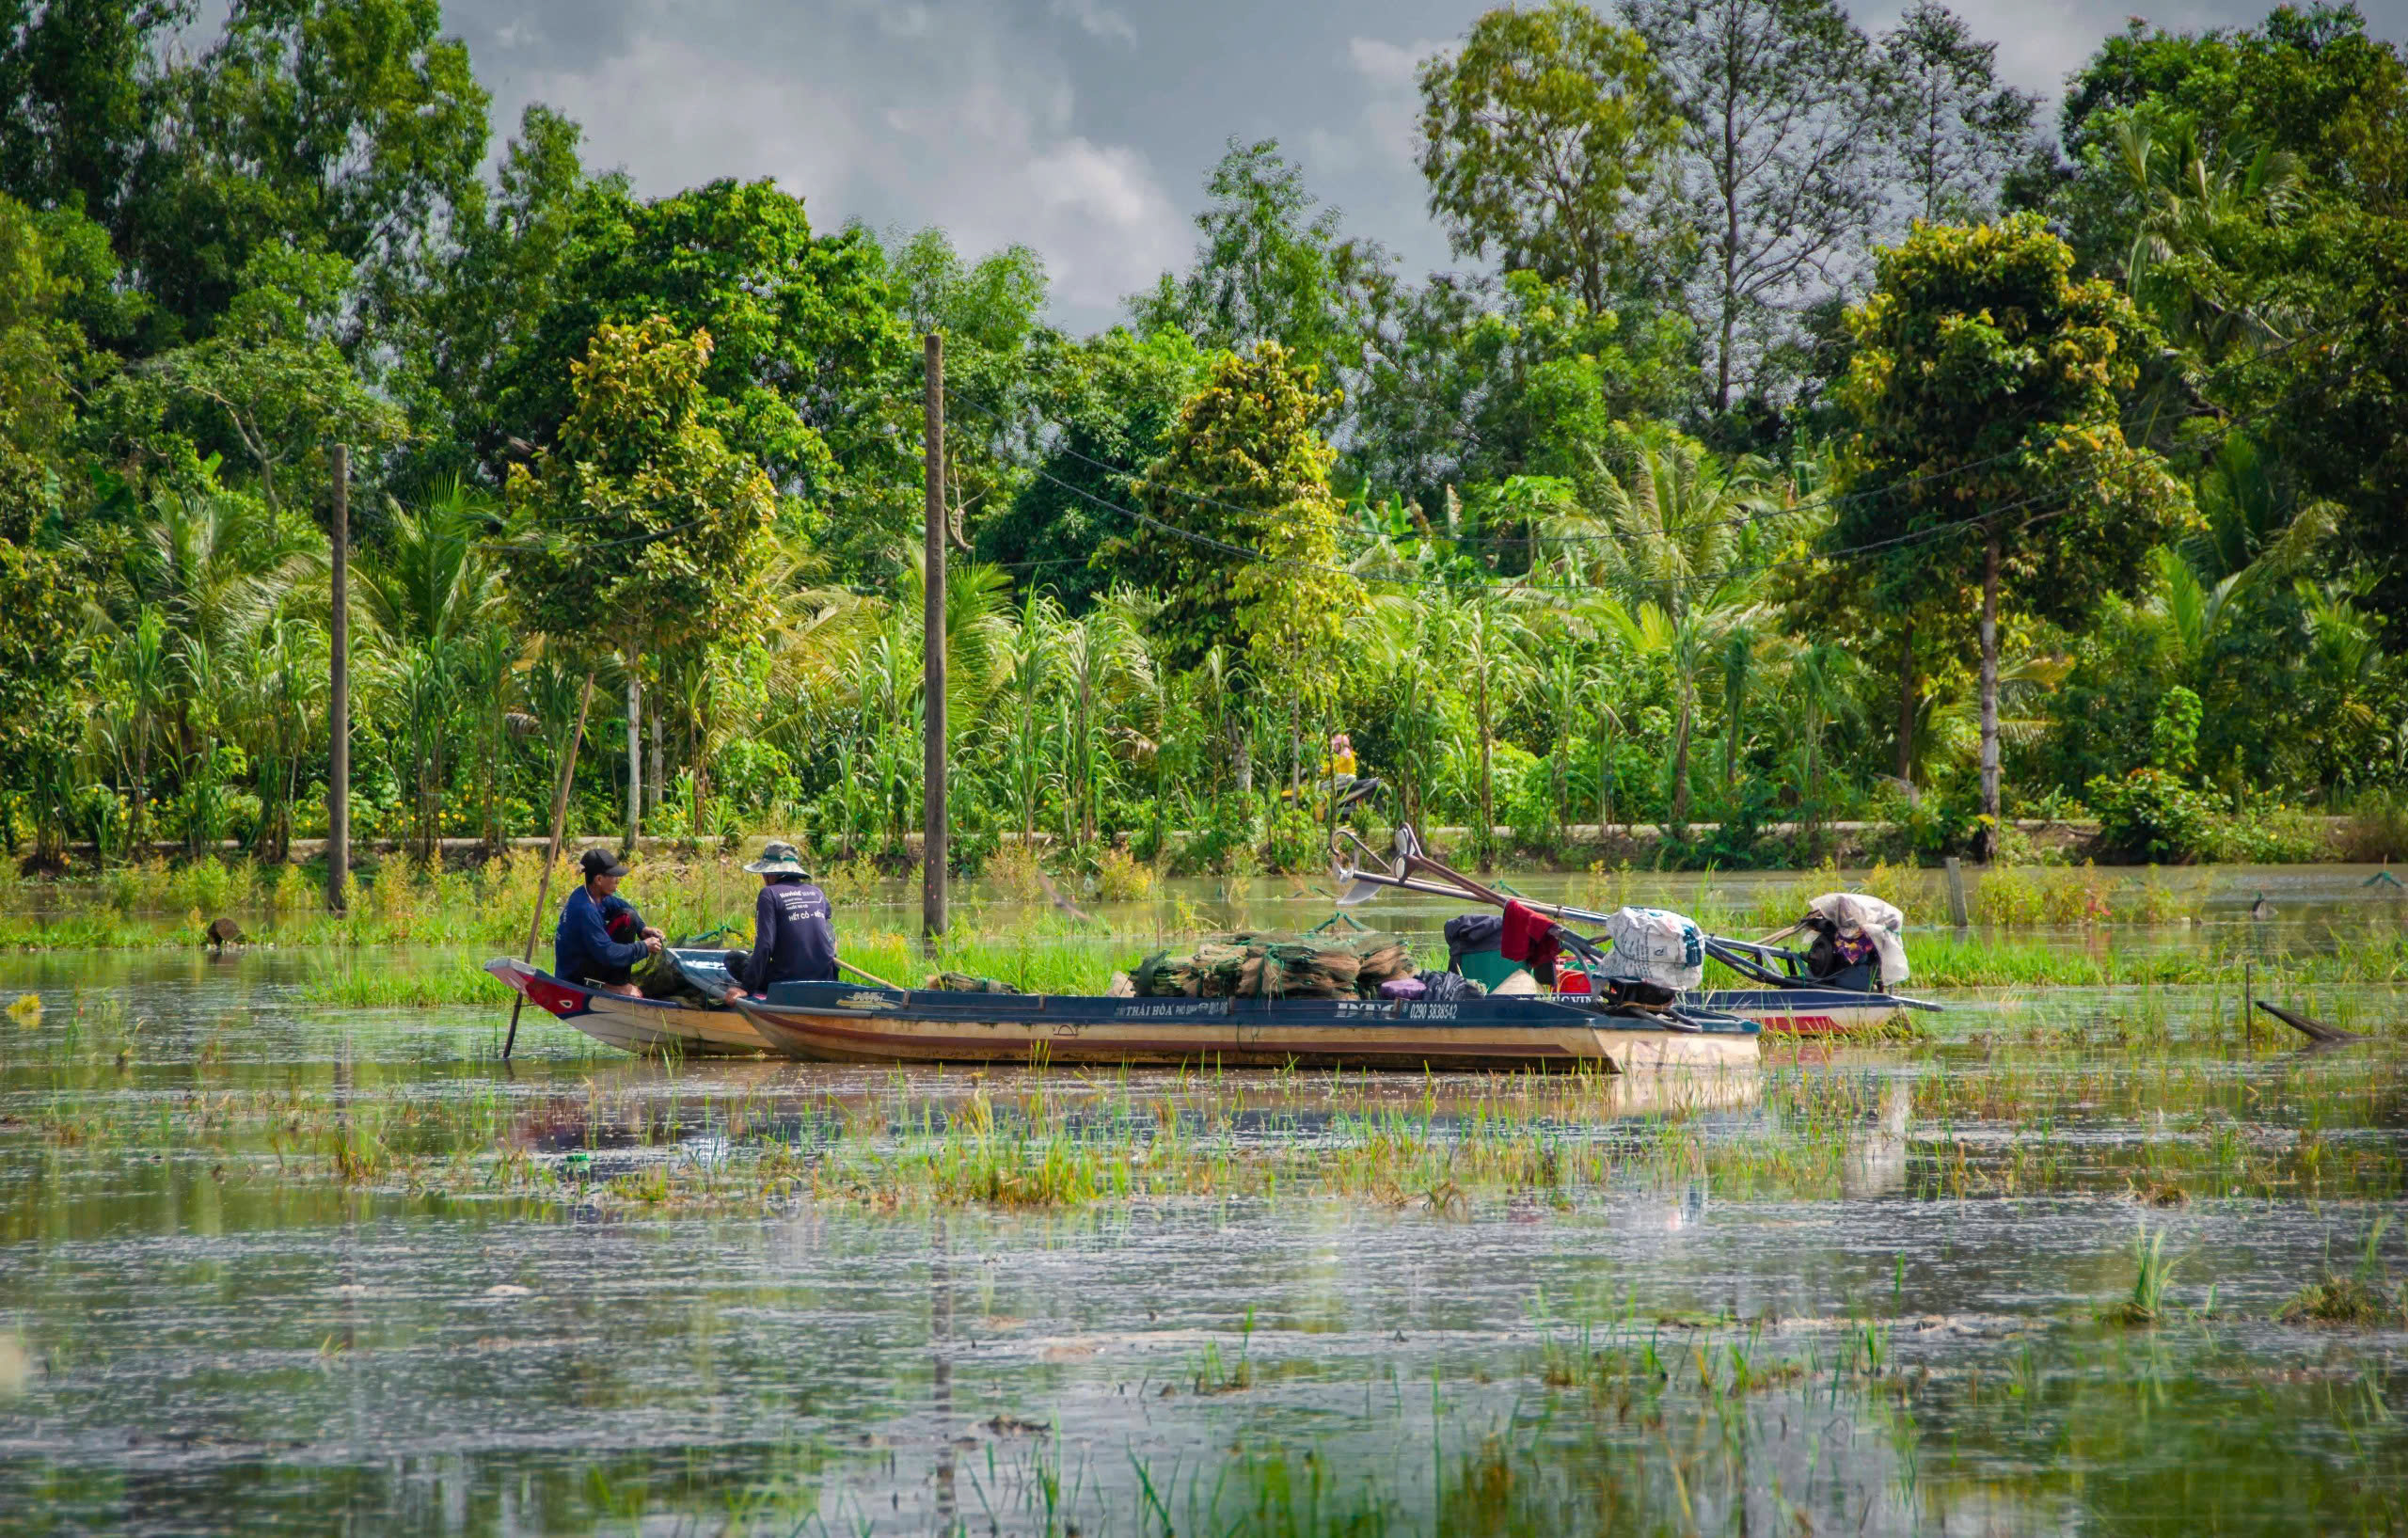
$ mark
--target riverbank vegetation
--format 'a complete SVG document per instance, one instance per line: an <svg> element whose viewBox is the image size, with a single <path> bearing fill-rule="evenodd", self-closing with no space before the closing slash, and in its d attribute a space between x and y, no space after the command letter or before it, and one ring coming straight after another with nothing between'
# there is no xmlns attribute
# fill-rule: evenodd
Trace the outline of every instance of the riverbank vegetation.
<svg viewBox="0 0 2408 1538"><path fill-rule="evenodd" d="M1664 0L1493 11L1420 66L1420 166L1463 269L1417 280L1324 205L1278 144L1236 142L1207 180L1195 256L1092 336L1053 325L1036 252L959 252L942 230L875 233L774 183L720 181L653 198L581 159L578 124L538 104L497 148L485 89L430 5L242 3L183 47L178 8L114 0L0 21L0 835L43 870L239 845L268 864L325 826L332 442L351 448L354 830L415 845L542 832L556 765L594 684L570 831L789 834L828 861L905 865L921 816L921 330L945 333L950 427L943 482L955 859L1187 869L1311 869L1323 860L1323 746L1336 729L1390 789L1377 816L1466 827L1470 855L1563 854L1579 826L1662 825L1669 864L1814 864L1840 820L1872 820L1889 859L2017 852L2005 818L2095 819L2095 853L2139 860L2319 858L2336 838L2305 813L2356 813L2341 841L2360 854L2400 852L2408 552L2398 519L2408 276L2401 53L2349 7L2281 8L2258 25L2184 33L2136 22L2102 41L2053 107L1998 81L1994 47L1930 0L1876 35L1828 3L1719 7L1709 25ZM1569 184L1526 160L1541 137L1591 147ZM1743 80L1714 67L1725 42L1786 62ZM1541 69L1579 88L1524 97Z"/></svg>

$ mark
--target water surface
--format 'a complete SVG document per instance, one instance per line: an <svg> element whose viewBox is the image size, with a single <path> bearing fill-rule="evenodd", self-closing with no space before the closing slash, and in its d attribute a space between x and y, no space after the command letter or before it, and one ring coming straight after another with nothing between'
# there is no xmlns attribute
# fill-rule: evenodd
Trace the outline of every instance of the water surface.
<svg viewBox="0 0 2408 1538"><path fill-rule="evenodd" d="M803 1532L1641 1531L2059 1533L2397 1530L2408 1514L2402 1331L2279 1320L2307 1281L2403 1272L2408 1081L2396 1038L2317 1056L2241 1031L2227 989L1959 995L1929 1044L1894 1050L1775 1047L1758 1072L1701 1086L1270 1074L909 1074L770 1062L639 1064L545 1020L499 1063L499 1007L338 1011L302 998L324 958L259 950L7 958L0 996L40 995L39 1022L0 1021L0 1504L13 1531ZM949 1149L1003 1163L1061 1157L1104 1186L1030 1207L939 1194L917 1156ZM2293 925L2381 918L2341 878L2268 888ZM2101 1321L2132 1289L2144 1232L2174 1266L2153 1326ZM2316 1007L2364 1030L2399 1020L2390 991L2326 989ZM2243 923L2255 887L2203 896L2209 923Z"/></svg>

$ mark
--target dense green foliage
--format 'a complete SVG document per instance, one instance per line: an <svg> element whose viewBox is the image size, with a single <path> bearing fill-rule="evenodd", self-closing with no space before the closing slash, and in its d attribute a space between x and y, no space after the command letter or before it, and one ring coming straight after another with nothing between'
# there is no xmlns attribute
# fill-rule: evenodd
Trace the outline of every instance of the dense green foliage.
<svg viewBox="0 0 2408 1538"><path fill-rule="evenodd" d="M2038 101L1999 83L1994 48L1933 0L1873 36L1827 0L1653 0L1492 12L1418 73L1429 209L1477 269L1414 279L1322 201L1275 143L1235 140L1206 182L1194 257L1089 337L1054 325L1036 252L960 253L938 229L879 238L771 183L722 180L649 200L582 164L578 125L538 104L498 154L472 63L430 0L239 0L221 20L161 0L0 6L0 807L21 852L239 842L270 858L324 824L331 443L352 450L356 827L417 841L533 833L588 670L598 682L571 824L615 828L634 773L653 832L778 829L836 856L905 860L920 801L921 331L946 335L949 674L957 849L976 864L1043 834L1091 863L1114 843L1190 865L1319 863L1324 743L1339 728L1393 792L1375 808L1587 860L1594 825L1667 823L1677 859L1813 859L1851 817L1901 854L1988 847L2015 816L2099 817L2103 849L2155 860L2295 846L2299 814L2387 797L2408 777L2408 674L2395 654L2408 573L2408 61L2346 6L2278 9L2259 26L2179 34L2133 22L2072 78L2050 144Z"/></svg>

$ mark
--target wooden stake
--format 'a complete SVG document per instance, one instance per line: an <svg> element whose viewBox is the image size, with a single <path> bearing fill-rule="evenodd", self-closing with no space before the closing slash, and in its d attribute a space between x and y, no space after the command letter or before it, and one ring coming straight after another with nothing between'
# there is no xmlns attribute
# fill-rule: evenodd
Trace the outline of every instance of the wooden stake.
<svg viewBox="0 0 2408 1538"><path fill-rule="evenodd" d="M1949 856L1944 861L1952 923L1960 931L1970 928L1969 910L1961 863L1957 857Z"/></svg>
<svg viewBox="0 0 2408 1538"><path fill-rule="evenodd" d="M924 935L931 944L946 930L948 847L946 728L946 532L949 517L943 488L944 447L944 404L942 334L931 331L925 339L925 420L924 721Z"/></svg>
<svg viewBox="0 0 2408 1538"><path fill-rule="evenodd" d="M2254 1050L2255 1024L2254 973L2254 958L2244 959L2243 1007L2242 1017L2243 1050Z"/></svg>
<svg viewBox="0 0 2408 1538"><path fill-rule="evenodd" d="M547 903L549 883L563 835L566 808L580 741L593 695L594 674L590 669L583 680L576 725L564 748L562 769L556 788L547 860L542 871L524 959L531 962ZM502 1059L508 1061L515 1047L515 1036L525 996L522 991L515 1001Z"/></svg>
<svg viewBox="0 0 2408 1538"><path fill-rule="evenodd" d="M347 570L348 559L348 456L346 445L336 444L329 450L332 482L329 736L330 753L328 780L327 905L330 912L342 912L350 853L348 801L350 780Z"/></svg>

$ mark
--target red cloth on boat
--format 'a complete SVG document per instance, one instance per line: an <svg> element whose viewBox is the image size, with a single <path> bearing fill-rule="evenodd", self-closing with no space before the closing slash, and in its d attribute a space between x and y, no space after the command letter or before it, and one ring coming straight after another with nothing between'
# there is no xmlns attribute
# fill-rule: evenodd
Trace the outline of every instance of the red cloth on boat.
<svg viewBox="0 0 2408 1538"><path fill-rule="evenodd" d="M1507 960L1525 962L1538 981L1552 989L1556 980L1556 959L1560 947L1554 920L1515 901L1509 901L1504 911L1499 954Z"/></svg>

